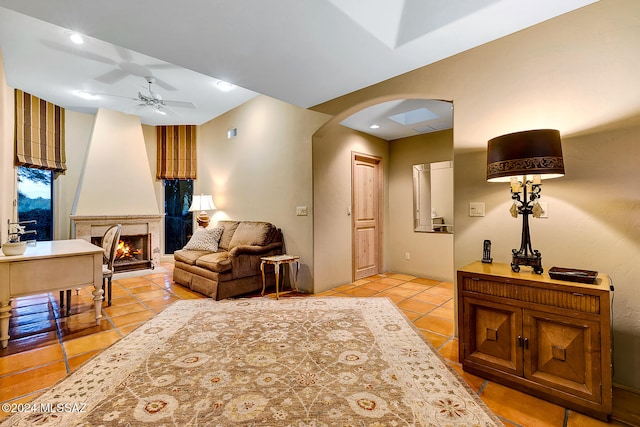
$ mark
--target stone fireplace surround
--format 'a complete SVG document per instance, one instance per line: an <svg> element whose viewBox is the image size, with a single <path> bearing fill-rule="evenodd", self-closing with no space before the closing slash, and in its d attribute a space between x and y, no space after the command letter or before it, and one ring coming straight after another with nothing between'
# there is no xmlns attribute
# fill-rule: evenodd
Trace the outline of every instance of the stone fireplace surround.
<svg viewBox="0 0 640 427"><path fill-rule="evenodd" d="M91 237L102 237L107 228L111 225L116 224L122 224L121 235L134 235L149 234L151 241L151 251L150 255L152 268L159 267L161 250L160 247L160 226L162 215L123 215L91 216L71 215L72 227L72 231L74 238L81 239L91 242Z"/></svg>

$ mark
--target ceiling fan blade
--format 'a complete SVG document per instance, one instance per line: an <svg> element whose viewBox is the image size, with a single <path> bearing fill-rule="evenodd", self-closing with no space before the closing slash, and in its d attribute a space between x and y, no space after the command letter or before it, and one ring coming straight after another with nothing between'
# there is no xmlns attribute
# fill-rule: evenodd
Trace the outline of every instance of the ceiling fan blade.
<svg viewBox="0 0 640 427"><path fill-rule="evenodd" d="M183 119L184 117L180 114L174 110L169 108L164 107L160 110L167 113L167 115L175 119Z"/></svg>
<svg viewBox="0 0 640 427"><path fill-rule="evenodd" d="M162 88L169 91L175 91L177 90L175 87L160 79L156 78L154 82L155 83Z"/></svg>
<svg viewBox="0 0 640 427"><path fill-rule="evenodd" d="M114 69L101 75L94 78L96 80L104 83L111 84L121 80L126 77L127 77L127 73L126 73L119 69Z"/></svg>
<svg viewBox="0 0 640 427"><path fill-rule="evenodd" d="M146 109L147 105L143 104L137 104L139 105L135 105L124 110L124 113L129 114L136 114L140 113L144 110Z"/></svg>
<svg viewBox="0 0 640 427"><path fill-rule="evenodd" d="M62 44L46 40L40 41L46 46L52 49L76 56L82 57L91 60L111 65L117 65L116 61L106 57L88 52L83 50L71 48Z"/></svg>
<svg viewBox="0 0 640 427"><path fill-rule="evenodd" d="M195 109L196 107L195 103L182 101L167 100L163 100L162 103L165 105L174 107L185 108Z"/></svg>
<svg viewBox="0 0 640 427"><path fill-rule="evenodd" d="M167 63L163 63L165 64L148 64L145 66L149 69L163 70L164 69L176 69L181 68L173 64Z"/></svg>
<svg viewBox="0 0 640 427"><path fill-rule="evenodd" d="M133 57L130 51L129 50L119 46L115 45L114 46L114 47L119 56L123 61L128 62L129 62L133 61Z"/></svg>
<svg viewBox="0 0 640 427"><path fill-rule="evenodd" d="M127 96L124 96L112 94L103 93L89 92L95 95L109 97L119 98L137 101L141 100L139 98L135 98Z"/></svg>

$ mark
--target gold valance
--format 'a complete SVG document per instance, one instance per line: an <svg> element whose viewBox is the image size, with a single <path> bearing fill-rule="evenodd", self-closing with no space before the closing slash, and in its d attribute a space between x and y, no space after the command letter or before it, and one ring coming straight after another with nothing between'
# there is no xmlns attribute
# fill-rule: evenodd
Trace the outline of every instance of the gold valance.
<svg viewBox="0 0 640 427"><path fill-rule="evenodd" d="M17 89L15 93L15 165L20 166L25 166L62 172L66 171L65 140L65 109Z"/></svg>
<svg viewBox="0 0 640 427"><path fill-rule="evenodd" d="M196 151L196 125L170 125L170 126L157 126L157 179L196 179L197 172Z"/></svg>

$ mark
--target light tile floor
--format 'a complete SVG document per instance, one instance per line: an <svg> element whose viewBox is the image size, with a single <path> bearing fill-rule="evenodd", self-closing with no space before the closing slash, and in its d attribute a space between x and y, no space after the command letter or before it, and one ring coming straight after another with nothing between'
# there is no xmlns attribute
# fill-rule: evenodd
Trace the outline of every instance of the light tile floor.
<svg viewBox="0 0 640 427"><path fill-rule="evenodd" d="M162 264L168 272L117 280L113 281L113 305L103 308L104 319L98 327L94 324L91 295L85 288L72 297L71 316L62 318L57 293L18 298L14 301L10 326L11 341L7 349L0 350L0 403L22 403L32 400L69 375L90 358L123 337L175 301L181 299L203 298L203 296L174 283L172 279L172 264ZM461 375L482 399L507 426L603 426L608 424L579 413L464 372L458 361L458 342L454 335L454 284L401 274L389 273L373 276L313 296L380 296L390 298L425 337ZM614 394L614 416L617 401L626 407L620 408L622 413L628 412L626 406L639 408L640 396L627 392L619 397ZM634 425L614 421L610 425ZM0 420L8 415L0 411Z"/></svg>

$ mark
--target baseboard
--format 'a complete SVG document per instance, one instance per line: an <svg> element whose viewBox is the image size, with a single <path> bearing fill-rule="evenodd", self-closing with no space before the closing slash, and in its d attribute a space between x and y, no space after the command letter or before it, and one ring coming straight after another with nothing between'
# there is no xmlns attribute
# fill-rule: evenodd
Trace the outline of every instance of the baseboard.
<svg viewBox="0 0 640 427"><path fill-rule="evenodd" d="M640 426L640 391L631 387L618 384L613 384L613 412L611 418L615 420L631 426Z"/></svg>
<svg viewBox="0 0 640 427"><path fill-rule="evenodd" d="M620 384L614 383L613 382L613 387L633 393L640 395L640 389L638 389L628 386Z"/></svg>

